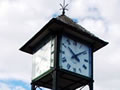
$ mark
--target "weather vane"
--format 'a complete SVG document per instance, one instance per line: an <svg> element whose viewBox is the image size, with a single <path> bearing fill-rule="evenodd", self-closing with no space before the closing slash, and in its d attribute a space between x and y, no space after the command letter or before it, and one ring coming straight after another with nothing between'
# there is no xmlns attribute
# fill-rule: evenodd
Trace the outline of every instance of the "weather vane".
<svg viewBox="0 0 120 90"><path fill-rule="evenodd" d="M65 0L63 2L63 6L61 3L60 6L61 6L60 10L62 10L62 15L66 14L65 13L65 10L69 11L68 10L66 7L69 5L67 4L65 4Z"/></svg>

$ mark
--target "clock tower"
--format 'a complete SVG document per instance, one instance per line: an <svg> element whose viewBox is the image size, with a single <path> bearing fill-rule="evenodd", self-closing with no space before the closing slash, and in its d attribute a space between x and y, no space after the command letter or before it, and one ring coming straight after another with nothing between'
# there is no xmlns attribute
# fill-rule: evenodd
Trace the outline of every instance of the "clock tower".
<svg viewBox="0 0 120 90"><path fill-rule="evenodd" d="M33 55L32 76L32 80L31 84L32 86L32 90L36 90L37 87L44 87L49 88L53 90L74 90L80 87L84 87L84 86L88 85L90 90L93 90L93 81L94 83L93 76L93 53L108 44L108 43L104 41L88 31L84 28L78 24L76 23L70 18L63 14L63 15L51 19L39 32L35 35L24 45L20 48L20 50L32 55Z"/></svg>

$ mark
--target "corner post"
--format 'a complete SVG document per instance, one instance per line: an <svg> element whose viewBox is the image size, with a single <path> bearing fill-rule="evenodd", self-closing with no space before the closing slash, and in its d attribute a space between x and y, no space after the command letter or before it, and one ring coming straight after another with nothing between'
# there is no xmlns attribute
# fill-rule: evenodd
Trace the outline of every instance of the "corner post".
<svg viewBox="0 0 120 90"><path fill-rule="evenodd" d="M89 88L89 90L93 90L93 85L94 87L93 82L94 84L93 75L93 68L94 70L93 65L94 65L93 62L93 46L91 49L91 79L92 79L90 83L88 84Z"/></svg>
<svg viewBox="0 0 120 90"><path fill-rule="evenodd" d="M35 85L33 83L31 86L31 90L36 90Z"/></svg>
<svg viewBox="0 0 120 90"><path fill-rule="evenodd" d="M89 90L93 90L93 82L90 82L89 85Z"/></svg>
<svg viewBox="0 0 120 90"><path fill-rule="evenodd" d="M55 62L54 63L55 67L54 65L55 69L53 72L53 89L51 90L60 90L59 81L60 83L60 78L59 65L59 56L60 42L60 33L56 33L55 42L55 56L54 54L55 61L54 59Z"/></svg>
<svg viewBox="0 0 120 90"><path fill-rule="evenodd" d="M54 71L53 74L53 90L60 90L59 87L59 76L58 71Z"/></svg>

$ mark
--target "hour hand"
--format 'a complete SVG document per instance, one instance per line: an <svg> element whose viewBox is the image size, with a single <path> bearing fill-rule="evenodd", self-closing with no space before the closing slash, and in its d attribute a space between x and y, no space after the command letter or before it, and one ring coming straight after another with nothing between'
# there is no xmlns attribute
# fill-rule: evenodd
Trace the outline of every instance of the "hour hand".
<svg viewBox="0 0 120 90"><path fill-rule="evenodd" d="M82 54L83 54L83 55L87 53L86 51L83 51L71 57L72 58L74 58Z"/></svg>
<svg viewBox="0 0 120 90"><path fill-rule="evenodd" d="M71 57L74 57L79 63L80 61L76 55L75 54L69 46L68 48L70 52L71 52L73 56Z"/></svg>

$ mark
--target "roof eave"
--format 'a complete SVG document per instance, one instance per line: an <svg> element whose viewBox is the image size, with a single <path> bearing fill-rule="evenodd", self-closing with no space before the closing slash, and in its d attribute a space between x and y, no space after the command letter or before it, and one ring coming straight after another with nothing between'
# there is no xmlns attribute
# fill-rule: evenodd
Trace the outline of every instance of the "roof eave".
<svg viewBox="0 0 120 90"><path fill-rule="evenodd" d="M78 33L82 35L82 33L84 37L88 37L87 38L92 40L92 43L90 44L93 44L93 52L97 51L98 50L108 44L108 42L106 42L91 34L86 32L83 31L85 30L80 30L85 28L77 28L71 25L65 23L60 20L59 20L55 18L51 19L38 33L37 33L24 45L19 49L22 51L30 54L34 54L33 49L34 46L44 38L44 37L52 32L57 32L59 31L55 29L54 28L54 27L58 28L58 26L61 27L65 26L71 29L71 31ZM51 29L54 29L53 31L49 30ZM56 26L53 25L56 24Z"/></svg>

